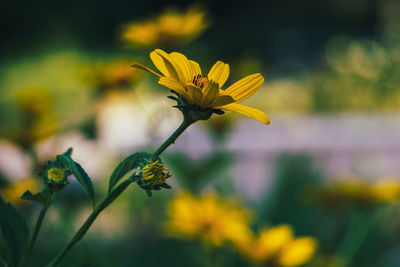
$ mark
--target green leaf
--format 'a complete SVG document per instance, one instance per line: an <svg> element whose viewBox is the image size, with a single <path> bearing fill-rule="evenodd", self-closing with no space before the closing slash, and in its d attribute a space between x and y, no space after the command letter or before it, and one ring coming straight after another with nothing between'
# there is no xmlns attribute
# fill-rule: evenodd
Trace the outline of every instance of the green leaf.
<svg viewBox="0 0 400 267"><path fill-rule="evenodd" d="M21 197L21 199L38 202L43 204L43 206L49 205L47 204L49 203L51 196L51 192L47 191L43 191L35 194L32 194L28 189Z"/></svg>
<svg viewBox="0 0 400 267"><path fill-rule="evenodd" d="M0 196L0 229L1 227L0 236L0 255L7 266L18 266L19 262L21 258L28 240L29 230L28 232L28 227L24 219L14 207L10 203L6 203Z"/></svg>
<svg viewBox="0 0 400 267"><path fill-rule="evenodd" d="M112 174L109 181L109 185L108 192L111 192L117 183L130 171L139 167L141 165L139 164L144 164L149 159L151 155L145 152L139 152L132 154L126 158L121 162L119 164L115 169Z"/></svg>
<svg viewBox="0 0 400 267"><path fill-rule="evenodd" d="M12 253L6 242L3 237L2 234L0 234L0 266L3 266L1 263L7 264L7 266L13 266L13 260Z"/></svg>
<svg viewBox="0 0 400 267"><path fill-rule="evenodd" d="M58 155L57 158L75 177L86 192L88 195L91 201L92 201L93 207L95 207L95 195L93 185L89 176L79 164L72 160L68 152L62 155Z"/></svg>

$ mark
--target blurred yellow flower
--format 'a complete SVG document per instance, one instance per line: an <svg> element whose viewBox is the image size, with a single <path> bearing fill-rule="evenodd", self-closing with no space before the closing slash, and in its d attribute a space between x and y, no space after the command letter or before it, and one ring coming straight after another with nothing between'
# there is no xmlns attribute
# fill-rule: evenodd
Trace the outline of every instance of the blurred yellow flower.
<svg viewBox="0 0 400 267"><path fill-rule="evenodd" d="M316 193L318 203L325 204L331 206L346 206L350 204L365 205L370 205L380 203L392 203L397 202L400 198L400 184L399 180L392 178L385 178L374 181L366 181L355 177L351 177L335 181L331 184L319 189Z"/></svg>
<svg viewBox="0 0 400 267"><path fill-rule="evenodd" d="M157 45L179 41L184 41L191 40L198 36L207 26L205 18L206 13L195 8L191 8L184 12L180 12L175 10L168 10L158 16L157 18L140 22L136 22L125 25L122 34L122 39L128 43L134 45L150 46Z"/></svg>
<svg viewBox="0 0 400 267"><path fill-rule="evenodd" d="M112 89L129 88L131 84L139 79L142 75L142 73L136 70L131 68L129 63L125 60L118 60L111 62L107 63L95 68L95 83L98 88L103 91Z"/></svg>
<svg viewBox="0 0 400 267"><path fill-rule="evenodd" d="M238 103L244 101L252 95L261 87L264 82L263 76L259 73L250 75L240 80L224 90L221 89L227 80L230 72L229 65L220 61L216 62L207 75L203 75L200 67L198 63L187 59L182 53L173 52L169 54L160 49L157 49L150 53L150 57L154 64L163 75L161 75L150 69L140 64L133 64L132 66L149 72L157 76L160 84L176 92L191 104L194 104L203 108L211 108L229 110L237 112L253 118L265 124L269 124L270 120L264 112Z"/></svg>
<svg viewBox="0 0 400 267"><path fill-rule="evenodd" d="M242 239L247 239L249 231L248 229L249 215L245 210L230 203L222 200L215 195L205 195L200 197L196 197L185 193L174 198L170 204L168 210L169 219L167 222L167 227L172 234L180 237L184 237L194 239L198 239L209 245L219 246L226 242L243 242Z"/></svg>
<svg viewBox="0 0 400 267"><path fill-rule="evenodd" d="M54 95L47 87L33 86L24 88L18 91L17 98L17 103L21 113L21 127L15 132L11 133L10 139L12 139L24 147L28 147L36 141L47 137L53 134L57 131L57 120L54 111Z"/></svg>
<svg viewBox="0 0 400 267"><path fill-rule="evenodd" d="M258 237L253 236L249 239L242 243L237 243L235 244L240 252L252 261L256 263L268 263L275 264L272 266L285 266L289 267L301 265L311 259L316 249L316 241L312 238L309 237L295 238L292 231L291 227L287 225L279 225L275 227L262 229Z"/></svg>
<svg viewBox="0 0 400 267"><path fill-rule="evenodd" d="M307 237L298 238L289 243L283 247L279 257L278 261L281 266L290 267L301 265L310 260L314 254L317 246L316 242L313 238Z"/></svg>
<svg viewBox="0 0 400 267"><path fill-rule="evenodd" d="M370 189L371 195L375 197L376 200L386 202L395 202L399 200L400 198L400 184L398 180L390 178L385 178L387 179L377 181L377 182L371 185Z"/></svg>
<svg viewBox="0 0 400 267"><path fill-rule="evenodd" d="M38 187L38 184L36 180L32 178L28 178L23 180L17 181L6 188L2 192L6 200L12 203L16 203L17 204L22 203L27 201L22 200L21 197L27 190L33 192L37 191Z"/></svg>

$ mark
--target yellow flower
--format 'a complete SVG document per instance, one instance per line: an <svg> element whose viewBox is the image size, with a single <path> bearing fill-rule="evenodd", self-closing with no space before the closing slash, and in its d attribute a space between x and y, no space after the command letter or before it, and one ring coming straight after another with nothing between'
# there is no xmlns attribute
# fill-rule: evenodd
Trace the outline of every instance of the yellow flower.
<svg viewBox="0 0 400 267"><path fill-rule="evenodd" d="M346 207L350 204L354 204L364 206L368 206L380 203L392 203L397 202L400 198L400 184L398 180L393 178L385 178L374 181L368 181L355 177L346 177L320 189L316 193L316 200L320 203L332 206L342 206Z"/></svg>
<svg viewBox="0 0 400 267"><path fill-rule="evenodd" d="M260 253L264 255L271 255L275 253L285 245L285 244L293 239L293 235L291 227L287 225L282 225L268 229L263 230L260 235L258 242L258 248Z"/></svg>
<svg viewBox="0 0 400 267"><path fill-rule="evenodd" d="M188 102L204 108L208 108L228 110L237 112L253 118L265 124L269 124L270 120L264 112L238 103L244 101L256 92L264 84L264 79L262 75L258 73L245 77L224 90L222 88L228 78L230 70L229 65L220 61L216 62L207 75L203 75L200 67L198 63L187 59L182 53L173 52L169 54L160 49L157 49L150 53L150 57L153 63L162 74L162 75L140 64L133 64L132 66L152 73L158 77L158 83L176 92Z"/></svg>
<svg viewBox="0 0 400 267"><path fill-rule="evenodd" d="M38 185L35 179L31 178L28 178L23 180L15 182L15 183L8 187L3 191L5 199L10 202L13 203L22 203L27 201L22 200L21 197L27 190L29 190L33 192L37 191L38 187Z"/></svg>
<svg viewBox="0 0 400 267"><path fill-rule="evenodd" d="M169 219L167 222L167 227L172 234L180 237L184 237L194 239L198 239L209 245L220 246L225 242L242 240L247 237L249 216L245 210L220 199L214 195L207 195L199 197L195 197L185 192L173 199L169 206L168 211Z"/></svg>
<svg viewBox="0 0 400 267"><path fill-rule="evenodd" d="M286 245L282 250L280 254L278 262L281 266L290 267L301 265L310 260L314 253L316 249L316 244L315 240L309 237L299 238L294 240Z"/></svg>
<svg viewBox="0 0 400 267"><path fill-rule="evenodd" d="M237 243L235 244L238 250L252 261L256 263L274 263L273 266L296 266L305 263L311 258L314 253L316 246L315 240L309 237L295 238L291 227L287 225L279 225L275 227L262 229L258 237L254 236L242 243Z"/></svg>
<svg viewBox="0 0 400 267"><path fill-rule="evenodd" d="M182 12L174 10L168 10L159 15L157 18L144 21L131 23L124 26L122 37L124 41L133 45L151 46L156 45L161 45L178 41L191 40L199 35L207 26L205 19L205 13L195 8L190 8L189 10Z"/></svg>
<svg viewBox="0 0 400 267"><path fill-rule="evenodd" d="M122 36L124 40L133 44L138 44L146 46L149 46L154 44L157 42L159 33L157 25L153 22L149 21L151 22L137 23L133 24L126 26L126 27Z"/></svg>
<svg viewBox="0 0 400 267"><path fill-rule="evenodd" d="M65 177L64 171L62 169L56 168L52 168L47 171L47 175L48 179L53 181L57 183L59 183L63 181Z"/></svg>
<svg viewBox="0 0 400 267"><path fill-rule="evenodd" d="M45 87L33 86L24 88L18 91L17 96L17 103L20 110L21 119L22 121L21 126L22 127L15 132L11 132L10 139L14 140L19 144L23 146L29 146L36 141L40 140L54 134L57 130L57 122L56 115L54 111L54 96L52 91Z"/></svg>
<svg viewBox="0 0 400 267"><path fill-rule="evenodd" d="M293 235L291 227L287 225L281 225L274 227L270 228L266 228L261 231L258 237L252 236L252 238L247 240L243 243L237 243L235 244L242 253L253 261L256 262L265 262L270 259L285 245L289 242L293 240Z"/></svg>
<svg viewBox="0 0 400 267"><path fill-rule="evenodd" d="M380 180L372 185L370 189L371 195L375 197L376 200L384 202L395 202L399 200L400 196L400 184L397 180L393 179L382 179L384 180Z"/></svg>
<svg viewBox="0 0 400 267"><path fill-rule="evenodd" d="M182 13L174 10L170 10L160 15L157 21L160 29L161 34L166 38L168 36L176 38L186 38L190 39L197 36L207 27L207 23L205 21L205 13L196 9L197 8L192 8L187 11L188 12Z"/></svg>
<svg viewBox="0 0 400 267"><path fill-rule="evenodd" d="M139 80L142 73L135 69L130 68L128 63L123 60L117 60L103 64L96 67L94 75L94 83L99 89L104 91L112 89L122 89L127 88L135 81Z"/></svg>

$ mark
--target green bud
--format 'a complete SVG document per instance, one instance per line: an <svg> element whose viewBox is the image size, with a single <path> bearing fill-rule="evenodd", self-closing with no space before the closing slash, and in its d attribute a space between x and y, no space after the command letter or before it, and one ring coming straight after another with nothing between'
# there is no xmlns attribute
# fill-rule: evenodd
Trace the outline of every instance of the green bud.
<svg viewBox="0 0 400 267"><path fill-rule="evenodd" d="M149 160L145 166L137 173L138 176L137 183L142 189L146 190L146 193L150 196L152 195L151 190L160 190L162 187L167 189L171 188L167 183L166 185L166 181L170 176L169 169L165 168L163 163L162 163L160 158L156 160Z"/></svg>

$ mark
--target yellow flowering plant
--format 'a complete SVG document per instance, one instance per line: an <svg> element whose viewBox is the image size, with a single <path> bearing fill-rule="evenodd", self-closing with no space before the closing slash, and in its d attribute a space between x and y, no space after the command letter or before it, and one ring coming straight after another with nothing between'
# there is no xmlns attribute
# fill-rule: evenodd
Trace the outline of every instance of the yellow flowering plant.
<svg viewBox="0 0 400 267"><path fill-rule="evenodd" d="M192 7L185 11L171 10L167 10L163 12L156 18L147 20L134 22L124 25L121 36L124 42L133 46L145 46L164 45L172 43L190 41L198 36L207 28L208 24L206 18L206 13L195 7Z"/></svg>
<svg viewBox="0 0 400 267"><path fill-rule="evenodd" d="M167 210L168 218L165 225L172 236L193 240L199 240L207 246L220 247L225 244L230 244L246 258L253 263L262 265L271 266L293 267L301 265L309 261L315 253L317 245L316 240L311 237L295 237L292 228L288 225L284 224L273 227L263 228L257 236L250 227L251 219L249 215L249 211L241 207L223 199L215 194L205 194L197 197L188 193L182 193L174 198L170 203Z"/></svg>
<svg viewBox="0 0 400 267"><path fill-rule="evenodd" d="M274 266L292 267L301 265L310 260L315 252L317 246L315 239L308 237L300 237L298 238L294 237L292 228L288 225L280 225L273 227L265 228L260 231L259 236L254 236L254 233L246 239L242 240L242 242L236 242L235 244L239 251L247 258L256 263L270 264Z"/></svg>
<svg viewBox="0 0 400 267"><path fill-rule="evenodd" d="M229 65L220 61L216 62L207 74L202 74L202 70L197 62L188 59L182 54L177 52L167 53L159 48L150 53L150 57L153 63L162 74L158 73L143 65L135 63L131 66L144 70L153 74L158 77L158 83L170 89L177 94L180 98L172 98L179 102L177 107L186 115L191 114L192 120L207 119L214 113L223 114L221 110L235 111L255 119L265 124L269 124L270 120L265 113L257 109L237 103L244 101L255 93L264 84L264 77L259 73L250 75L236 82L224 90L222 89L229 76L230 69Z"/></svg>
<svg viewBox="0 0 400 267"><path fill-rule="evenodd" d="M207 75L203 75L198 63L188 59L182 54L175 52L168 54L162 50L157 49L149 55L162 75L140 64L133 64L136 68L145 70L157 76L159 84L164 85L177 95L169 97L177 101L176 107L183 113L183 122L173 134L152 153L138 152L131 154L118 164L111 175L106 196L102 201L96 203L95 192L90 177L80 165L71 158L72 149L56 157L56 161L50 161L44 168L41 174L43 185L42 191L34 194L26 190L21 199L38 202L43 206L22 261L23 266L28 266L35 242L48 209L56 196L68 183L68 176L73 175L87 194L91 202L93 210L71 240L47 266L57 266L65 256L85 235L100 213L106 208L126 190L130 184L135 183L146 192L150 198L152 191L171 188L166 182L171 175L159 156L192 124L200 120L207 120L214 114L224 114L223 110L229 110L238 112L253 118L265 124L269 124L269 120L265 113L257 109L238 104L252 95L262 86L264 79L259 73L248 76L231 85L226 90L222 89L229 76L229 65L219 61L210 70ZM183 196L191 205L188 211L192 210L197 212L201 209L205 213L197 217L193 213L187 217L178 218L170 226L182 225L178 220L196 220L201 223L192 229L186 229L186 234L189 238L198 236L211 227L212 233L203 238L204 242L216 245L221 244L227 240L238 240L247 235L248 228L246 226L247 216L244 211L218 199L212 196L206 197L199 202L187 196ZM8 211L0 216L16 216L13 210L1 199L0 204L1 208ZM18 251L14 258L6 260L11 267L17 265L21 260L22 251ZM5 232L24 223L15 225L7 223L1 226L6 228ZM8 238L10 249L18 236ZM178 203L170 209L181 209L183 205ZM11 233L18 233L19 229L14 229ZM220 220L214 220L218 215Z"/></svg>
<svg viewBox="0 0 400 267"><path fill-rule="evenodd" d="M174 198L169 205L168 210L169 219L166 223L167 228L172 235L185 238L201 240L204 244L215 246L220 246L228 240L235 240L242 239L242 236L247 235L248 226L250 219L249 213L246 210L221 199L217 195L213 194L204 195L200 197L196 197L188 193L184 193Z"/></svg>
<svg viewBox="0 0 400 267"><path fill-rule="evenodd" d="M392 203L392 204L398 202L400 198L400 184L399 179L391 177L380 179L376 181L367 181L354 177L345 177L345 178L337 180L318 189L315 189L313 195L317 203L336 208L344 207L348 208L353 206L358 207L372 207L379 204Z"/></svg>

